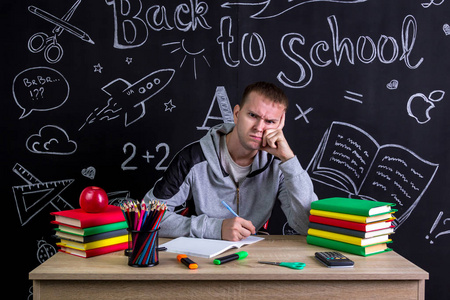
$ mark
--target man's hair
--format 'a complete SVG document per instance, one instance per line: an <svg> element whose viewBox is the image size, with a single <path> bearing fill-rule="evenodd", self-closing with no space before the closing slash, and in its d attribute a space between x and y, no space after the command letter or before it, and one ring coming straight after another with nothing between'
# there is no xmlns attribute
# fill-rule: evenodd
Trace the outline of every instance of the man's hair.
<svg viewBox="0 0 450 300"><path fill-rule="evenodd" d="M274 102L277 103L283 104L287 110L289 102L287 97L282 89L271 83L265 82L256 82L247 86L244 91L241 99L240 106L241 108L247 100L248 96L251 92L256 92L268 98Z"/></svg>

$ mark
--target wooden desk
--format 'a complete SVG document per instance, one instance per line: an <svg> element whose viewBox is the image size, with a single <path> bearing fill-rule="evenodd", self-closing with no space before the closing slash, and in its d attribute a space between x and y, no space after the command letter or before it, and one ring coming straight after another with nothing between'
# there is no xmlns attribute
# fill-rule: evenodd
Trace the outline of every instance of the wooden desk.
<svg viewBox="0 0 450 300"><path fill-rule="evenodd" d="M345 254L355 262L354 268L328 269L315 260L313 253L327 249L306 244L305 236L266 236L265 240L241 248L250 254L246 259L217 266L212 263L213 259L190 257L200 265L197 270L190 270L176 260L176 254L161 252L159 265L147 268L138 268L127 266L127 258L120 252L85 259L62 253L58 253L29 273L29 279L33 280L33 289L34 299L147 299L209 299L213 298L226 299L363 299L424 299L425 281L429 278L428 273L410 262L393 251L368 257ZM296 270L275 266L259 264L257 260L272 261L298 261L306 263L304 270ZM229 250L224 255L236 252L236 250ZM169 239L159 239L161 244Z"/></svg>

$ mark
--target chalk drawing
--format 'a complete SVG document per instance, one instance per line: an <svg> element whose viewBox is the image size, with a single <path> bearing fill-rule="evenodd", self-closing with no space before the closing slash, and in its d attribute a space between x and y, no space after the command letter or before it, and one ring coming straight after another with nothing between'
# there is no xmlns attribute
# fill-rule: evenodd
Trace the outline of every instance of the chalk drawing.
<svg viewBox="0 0 450 300"><path fill-rule="evenodd" d="M309 124L309 121L306 115L312 111L313 109L314 108L309 108L305 111L303 111L301 107L297 104L296 105L297 109L301 112L300 113L299 115L295 117L295 120L297 120L301 118L303 118L307 124L308 122Z"/></svg>
<svg viewBox="0 0 450 300"><path fill-rule="evenodd" d="M138 169L138 167L130 163L135 160L136 156L138 152L136 147L132 142L127 142L123 147L124 154L128 155L121 165L122 171L133 171ZM159 151L162 147L164 151L164 155L162 159L161 158L154 169L159 170L165 171L168 166L163 165L167 160L170 154L170 148L168 144L165 143L161 143L156 146L156 152L160 152ZM144 155L140 156L149 164L154 157L155 159L155 155L146 150Z"/></svg>
<svg viewBox="0 0 450 300"><path fill-rule="evenodd" d="M151 31L170 31L177 30L181 32L195 31L199 29L210 30L212 27L208 24L207 17L209 7L207 3L203 1L185 1L188 3L180 3L171 11L165 6L146 1L144 3L151 5L148 7L143 7L143 0L127 1L125 6L123 0L106 0L107 5L112 6L114 11L114 47L120 49L128 49L142 46L148 39Z"/></svg>
<svg viewBox="0 0 450 300"><path fill-rule="evenodd" d="M430 241L430 244L434 244L436 239L441 236L450 234L450 230L443 230L434 236L434 238L431 237L431 234L435 231L436 227L442 227L438 225L447 225L447 221L448 222L450 223L450 218L446 218L441 222L444 212L442 211L440 211L431 228L428 236L427 234L425 238Z"/></svg>
<svg viewBox="0 0 450 300"><path fill-rule="evenodd" d="M429 0L431 1L427 3L425 2L421 3L422 7L427 8L428 8L432 5L434 5L438 6L444 3L446 1L444 0Z"/></svg>
<svg viewBox="0 0 450 300"><path fill-rule="evenodd" d="M321 142L307 169L311 172L311 178L318 182L345 192L352 196L377 201L384 201L396 204L397 210L395 223L398 228L410 215L433 180L439 166L424 159L405 147L395 144L379 145L373 137L363 130L351 124L340 122L333 122L329 129L325 133Z"/></svg>
<svg viewBox="0 0 450 300"><path fill-rule="evenodd" d="M44 240L43 239L38 241L37 258L38 262L42 264L44 262L54 255L57 252L54 246L48 243Z"/></svg>
<svg viewBox="0 0 450 300"><path fill-rule="evenodd" d="M394 80L392 80L386 85L387 89L392 90L393 90L397 89L399 84L398 80L392 79Z"/></svg>
<svg viewBox="0 0 450 300"><path fill-rule="evenodd" d="M442 28L446 36L449 36L450 34L450 25L446 23L447 24L444 24Z"/></svg>
<svg viewBox="0 0 450 300"><path fill-rule="evenodd" d="M399 41L393 36L385 34L380 34L377 40L364 33L355 39L348 37L349 33L344 33L340 30L338 20L334 14L326 18L329 26L331 40L320 40L308 47L306 39L302 34L295 32L289 32L283 35L280 41L280 46L283 56L294 64L295 68L289 68L289 72L281 70L276 77L280 83L289 88L304 88L312 82L313 76L313 66L322 68L334 66L338 67L347 63L354 65L359 62L365 64L371 64L377 60L383 64L391 64L402 62L410 69L417 69L423 62L425 58L421 57L415 62L411 59L418 33L418 25L414 15L407 15L403 20L401 28L401 40ZM256 32L246 32L240 33L240 41L234 37L238 35L233 32L233 21L230 16L221 17L219 35L216 40L220 47L224 63L230 67L238 67L243 61L250 66L260 66L266 61L266 49L265 42L262 36ZM298 54L298 48L310 47L309 57ZM240 53L235 54L236 49L240 49ZM233 56L242 57L241 61ZM239 48L234 43L241 43Z"/></svg>
<svg viewBox="0 0 450 300"><path fill-rule="evenodd" d="M331 35L331 41L324 40L320 40L310 46L309 57L304 57L298 53L297 48L307 46L305 37L299 33L286 33L282 38L280 44L283 55L297 66L298 74L295 78L295 72L290 69L290 74L280 70L276 78L285 86L291 88L303 88L309 85L313 78L313 66L322 68L329 67L333 65L340 66L346 63L354 65L358 62L365 64L374 63L377 59L380 63L387 64L391 64L403 61L406 66L410 69L416 69L423 63L424 59L422 56L415 64L410 57L414 49L418 31L418 25L416 19L411 15L406 16L403 21L401 31L401 42L397 41L394 37L383 34L380 35L377 42L371 37L367 35L361 35L355 40L353 40L342 33L339 27L338 21L336 15L331 15L327 19ZM225 60L229 58L223 55ZM227 41L232 41L229 37Z"/></svg>
<svg viewBox="0 0 450 300"><path fill-rule="evenodd" d="M46 111L53 110L63 105L69 97L70 90L69 83L61 73L51 68L45 67L33 67L25 70L16 75L13 81L12 90L13 96L16 103L23 111L20 119L27 117L33 111Z"/></svg>
<svg viewBox="0 0 450 300"><path fill-rule="evenodd" d="M172 99L170 100L168 101L170 102L164 103L165 107L165 111L170 111L171 113L173 109L177 107L172 103Z"/></svg>
<svg viewBox="0 0 450 300"><path fill-rule="evenodd" d="M273 18L279 16L292 9L301 5L310 3L319 2L331 2L344 4L348 4L361 3L369 0L275 0L264 0L266 1L255 2L257 3L235 2L226 2L222 4L222 8L230 8L234 6L264 6L260 11L252 15L251 18L258 19L264 19Z"/></svg>
<svg viewBox="0 0 450 300"><path fill-rule="evenodd" d="M416 93L410 97L407 103L407 109L408 115L415 119L419 124L425 124L431 120L430 111L436 107L434 103L442 100L445 95L445 91L441 90L436 90L431 92L428 97L421 93Z"/></svg>
<svg viewBox="0 0 450 300"><path fill-rule="evenodd" d="M221 51L223 59L226 64L231 67L236 67L240 64L239 60L235 60L231 57L231 53L232 45L234 42L234 38L232 34L232 18L228 16L221 18L220 25L220 33L221 33L217 39L217 43L221 45Z"/></svg>
<svg viewBox="0 0 450 300"><path fill-rule="evenodd" d="M99 62L98 64L93 66L94 68L94 73L102 73L103 68L100 64Z"/></svg>
<svg viewBox="0 0 450 300"><path fill-rule="evenodd" d="M226 123L234 123L233 113L229 99L224 86L218 86L216 90L215 94L210 106L209 110L202 126L198 127L197 126L197 130L208 130L212 127L207 125L208 120L219 120ZM212 111L216 104L217 102L221 115L222 116L217 116L211 115Z"/></svg>
<svg viewBox="0 0 450 300"><path fill-rule="evenodd" d="M92 180L94 179L96 174L96 170L95 167L91 166L90 167L82 169L81 173L83 176L88 178Z"/></svg>
<svg viewBox="0 0 450 300"><path fill-rule="evenodd" d="M183 66L185 62L188 57L192 58L192 62L193 68L194 79L197 79L197 56L201 56L201 57L208 67L212 67L211 66L209 62L203 53L204 53L205 49L201 49L196 51L188 50L186 46L186 42L184 38L181 42L175 42L165 43L161 45L164 46L175 46L175 49L170 52L173 53L182 50L182 56L183 56L182 60L180 64L180 68L183 67Z"/></svg>
<svg viewBox="0 0 450 300"><path fill-rule="evenodd" d="M121 191L107 192L108 198L108 203L111 205L119 206L124 202L130 199L130 191L124 190L125 191Z"/></svg>
<svg viewBox="0 0 450 300"><path fill-rule="evenodd" d="M124 125L127 127L145 116L146 113L145 102L152 98L168 85L175 73L174 69L161 69L147 75L133 84L121 78L114 80L101 89L111 97L107 100L107 105L101 108L97 107L86 119L85 123L80 127L79 131L88 124L92 124L96 121L109 121L120 117L124 117Z"/></svg>
<svg viewBox="0 0 450 300"><path fill-rule="evenodd" d="M24 185L14 186L12 187L18 213L21 224L23 226L39 213L42 209L51 204L53 208L59 211L73 208L69 203L60 196L63 191L75 181L73 179L69 179L54 181L43 182L41 181L18 163L13 168L13 172L23 179L27 183Z"/></svg>
<svg viewBox="0 0 450 300"><path fill-rule="evenodd" d="M363 95L359 93L346 90L345 93L347 94L344 97L344 99L359 103L363 103L362 102Z"/></svg>
<svg viewBox="0 0 450 300"><path fill-rule="evenodd" d="M28 10L35 15L57 26L52 31L53 36L42 32L39 32L31 36L28 42L28 49L33 53L44 52L44 57L47 62L54 64L60 61L64 52L62 46L57 42L57 38L64 30L68 32L82 40L91 44L94 44L94 42L87 33L68 22L81 2L81 0L77 0L75 3L63 17L59 18L41 9L34 6L29 6Z"/></svg>
<svg viewBox="0 0 450 300"><path fill-rule="evenodd" d="M254 32L252 33L243 33L241 40L241 45L240 49L243 60L250 66L259 66L263 64L266 59L266 48L264 40L260 34ZM219 45L221 45L221 50L223 59L226 64L231 67L236 67L240 65L240 60L234 60L231 55L232 45L234 42L234 37L232 33L232 27L233 25L231 17L227 16L221 19L220 28L220 35L216 40Z"/></svg>
<svg viewBox="0 0 450 300"><path fill-rule="evenodd" d="M77 149L77 144L69 138L68 134L61 128L57 126L53 125L46 125L40 129L38 134L31 135L26 142L26 146L29 151L33 153L40 154L65 155L69 155L75 153Z"/></svg>

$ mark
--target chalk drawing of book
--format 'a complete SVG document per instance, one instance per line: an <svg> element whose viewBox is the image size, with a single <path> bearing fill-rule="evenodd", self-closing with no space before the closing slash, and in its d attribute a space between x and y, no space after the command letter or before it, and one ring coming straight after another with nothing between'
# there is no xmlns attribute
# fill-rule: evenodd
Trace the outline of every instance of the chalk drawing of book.
<svg viewBox="0 0 450 300"><path fill-rule="evenodd" d="M350 197L395 203L398 210L395 214L396 218L395 224L397 228L406 220L417 205L433 179L439 166L423 159L410 150L402 146L394 144L379 145L373 137L361 129L353 125L341 122L333 122L330 127L325 133L320 144L307 168L313 180L348 193Z"/></svg>

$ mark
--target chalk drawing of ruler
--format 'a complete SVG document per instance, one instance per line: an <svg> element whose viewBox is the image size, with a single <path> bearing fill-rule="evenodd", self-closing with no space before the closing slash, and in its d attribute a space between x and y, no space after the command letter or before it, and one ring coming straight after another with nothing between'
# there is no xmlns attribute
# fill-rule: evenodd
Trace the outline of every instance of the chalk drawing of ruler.
<svg viewBox="0 0 450 300"><path fill-rule="evenodd" d="M18 163L13 168L13 172L20 176L27 184L26 185L14 186L12 187L21 224L24 225L34 217L38 213L49 204L53 205L54 208L59 211L74 208L59 195L75 180L71 179L61 180L56 181L42 182Z"/></svg>

